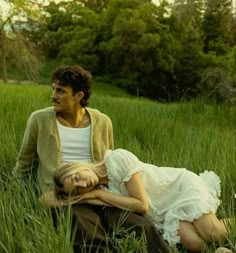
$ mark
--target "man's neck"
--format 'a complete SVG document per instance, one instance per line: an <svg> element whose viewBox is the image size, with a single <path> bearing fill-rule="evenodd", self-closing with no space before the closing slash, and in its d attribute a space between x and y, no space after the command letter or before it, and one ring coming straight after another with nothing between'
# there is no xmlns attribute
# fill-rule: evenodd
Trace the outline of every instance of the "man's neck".
<svg viewBox="0 0 236 253"><path fill-rule="evenodd" d="M59 123L65 126L73 128L82 128L87 126L91 123L90 122L89 116L85 108L81 108L76 110L72 113L59 112L56 116Z"/></svg>

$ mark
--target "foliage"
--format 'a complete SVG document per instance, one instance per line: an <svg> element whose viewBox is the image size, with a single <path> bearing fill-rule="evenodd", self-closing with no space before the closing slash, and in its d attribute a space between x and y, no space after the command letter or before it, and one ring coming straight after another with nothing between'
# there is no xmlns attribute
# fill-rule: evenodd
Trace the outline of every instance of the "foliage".
<svg viewBox="0 0 236 253"><path fill-rule="evenodd" d="M168 25L161 24L160 20L162 19L161 13L157 7L151 3L143 3L131 0L126 2L116 0L111 2L107 11L104 15L105 24L110 24L108 29L103 35L104 40L100 45L100 49L105 58L103 63L106 73L112 73L116 79L116 83L120 86L124 87L133 93L138 89L140 95L156 98L161 97L160 91L164 85L163 72L170 72L173 66L172 46L173 40L171 34L168 33L169 29Z"/></svg>
<svg viewBox="0 0 236 253"><path fill-rule="evenodd" d="M236 100L236 76L234 71L236 66L235 63L235 48L230 55L229 53L227 56L217 56L214 54L209 54L205 56L206 66L202 73L201 81L198 87L201 91L202 96L208 99L213 100L217 102L221 102L224 101L228 103L235 104Z"/></svg>
<svg viewBox="0 0 236 253"><path fill-rule="evenodd" d="M235 75L230 58L233 53L236 39L235 18L230 0L176 0L171 4L164 0L158 5L153 4L150 0L95 0L61 1L57 3L50 1L48 5L41 5L30 9L37 10L38 15L31 15L29 6L35 6L34 0L26 3L21 0L12 0L15 13L19 13L28 19L16 21L12 18L6 20L15 30L5 36L2 32L6 47L2 54L2 59L6 59L11 73L18 73L19 66L23 66L21 69L20 78L38 79L39 83L48 82L46 78L55 66L62 64L79 64L91 71L94 76L100 76L109 77L112 85L122 87L131 93L161 101L178 101L192 99L203 96L222 102L234 101L234 94L230 91L235 84ZM217 83L216 73L221 73L222 77L226 82ZM223 59L225 66L223 70L219 59ZM44 66L39 65L44 60Z"/></svg>
<svg viewBox="0 0 236 253"><path fill-rule="evenodd" d="M206 6L204 14L204 17L202 25L204 33L204 48L205 52L214 51L218 55L223 55L228 52L232 39L231 27L232 23L232 0L206 0Z"/></svg>
<svg viewBox="0 0 236 253"><path fill-rule="evenodd" d="M84 6L96 12L97 13L101 13L107 6L110 0L80 0L81 3L85 5Z"/></svg>
<svg viewBox="0 0 236 253"><path fill-rule="evenodd" d="M34 45L30 41L26 35L25 37L23 31L27 30L28 23L33 20L38 20L38 14L35 1L33 1L11 0L5 3L9 7L9 11L5 13L6 12L0 11L0 51L2 74L2 78L6 83L8 79L7 70L8 72L7 64L9 61L13 68L20 69L24 72L23 77L32 80L37 80L36 76L38 73L40 65L40 58L36 52Z"/></svg>

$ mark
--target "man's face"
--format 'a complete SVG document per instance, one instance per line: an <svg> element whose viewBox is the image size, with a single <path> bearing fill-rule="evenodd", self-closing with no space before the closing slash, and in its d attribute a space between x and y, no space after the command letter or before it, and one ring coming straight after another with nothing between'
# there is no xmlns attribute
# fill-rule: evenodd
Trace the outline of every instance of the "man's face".
<svg viewBox="0 0 236 253"><path fill-rule="evenodd" d="M58 82L53 82L55 83L52 83L52 89L53 89L51 97L55 113L56 112L72 112L76 103L78 105L77 100L78 102L76 94L74 95L73 96L73 91L71 87L72 86L62 86L57 83Z"/></svg>

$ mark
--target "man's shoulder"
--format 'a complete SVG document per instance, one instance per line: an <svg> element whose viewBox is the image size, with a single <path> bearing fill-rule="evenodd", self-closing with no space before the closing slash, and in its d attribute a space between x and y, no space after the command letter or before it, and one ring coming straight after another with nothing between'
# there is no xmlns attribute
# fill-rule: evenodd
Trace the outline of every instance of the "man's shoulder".
<svg viewBox="0 0 236 253"><path fill-rule="evenodd" d="M104 113L103 113L100 111L96 109L92 108L86 107L86 109L90 115L92 117L97 119L99 118L110 119L109 116Z"/></svg>
<svg viewBox="0 0 236 253"><path fill-rule="evenodd" d="M35 111L31 113L31 118L48 118L55 114L54 109L53 111L53 107L49 107L41 109Z"/></svg>

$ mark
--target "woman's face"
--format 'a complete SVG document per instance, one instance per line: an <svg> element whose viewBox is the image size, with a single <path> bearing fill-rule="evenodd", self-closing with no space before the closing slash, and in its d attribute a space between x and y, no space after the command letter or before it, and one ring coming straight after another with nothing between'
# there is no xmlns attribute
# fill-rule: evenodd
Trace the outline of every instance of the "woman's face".
<svg viewBox="0 0 236 253"><path fill-rule="evenodd" d="M63 186L63 190L66 194L75 195L82 194L87 192L94 188L98 183L99 181L98 177L94 172L94 171L90 169L86 169L67 177L64 181Z"/></svg>

